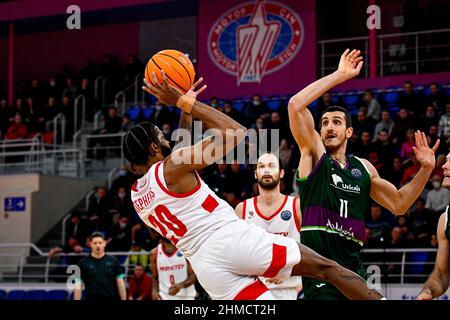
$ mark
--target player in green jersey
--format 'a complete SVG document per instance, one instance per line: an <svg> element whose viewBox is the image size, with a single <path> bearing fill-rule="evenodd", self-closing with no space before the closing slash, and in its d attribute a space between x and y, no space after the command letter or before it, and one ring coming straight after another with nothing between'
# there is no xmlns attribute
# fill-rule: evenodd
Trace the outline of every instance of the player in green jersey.
<svg viewBox="0 0 450 320"><path fill-rule="evenodd" d="M432 273L417 298L419 300L430 300L438 297L445 293L450 284L450 213L449 206L447 206L446 210L440 217L437 228L438 248L435 267ZM441 167L443 168L445 177L442 184L443 187L450 189L450 152L447 156L447 162Z"/></svg>
<svg viewBox="0 0 450 320"><path fill-rule="evenodd" d="M439 144L439 140L433 148L429 148L425 134L416 131L414 153L422 167L412 181L398 190L394 185L380 177L375 167L368 160L346 156L347 141L353 134L350 117L347 111L340 107L330 107L323 111L320 121L320 134L315 131L313 117L307 106L332 88L358 75L363 65L359 50L346 50L341 56L338 68L335 72L316 81L305 88L290 99L288 107L291 131L302 153L297 173L299 185L302 217L301 241L318 253L337 262L364 277L365 273L359 254L365 237L364 215L369 206L369 197L396 215L403 215L421 193L435 166L435 151ZM331 284L304 277L304 290L306 299L346 299Z"/></svg>

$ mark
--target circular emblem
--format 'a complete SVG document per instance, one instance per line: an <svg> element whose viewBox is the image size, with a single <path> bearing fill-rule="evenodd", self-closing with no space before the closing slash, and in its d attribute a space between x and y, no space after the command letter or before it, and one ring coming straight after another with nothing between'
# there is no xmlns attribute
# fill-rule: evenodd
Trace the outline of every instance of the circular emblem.
<svg viewBox="0 0 450 320"><path fill-rule="evenodd" d="M182 253L179 251L178 250L177 255L178 257L182 257Z"/></svg>
<svg viewBox="0 0 450 320"><path fill-rule="evenodd" d="M210 57L217 67L227 73L237 77L237 84L244 83L261 82L264 76L275 72L288 65L300 50L304 37L304 29L302 21L295 11L283 4L270 1L258 0L257 1L244 3L234 7L217 19L211 28L208 38L208 50Z"/></svg>
<svg viewBox="0 0 450 320"><path fill-rule="evenodd" d="M292 214L291 213L291 212L287 210L282 212L281 213L281 219L285 220L283 221L289 221L287 220L291 219Z"/></svg>
<svg viewBox="0 0 450 320"><path fill-rule="evenodd" d="M356 168L355 168L351 170L351 173L353 177L357 178L361 178L362 176L362 174L360 170Z"/></svg>

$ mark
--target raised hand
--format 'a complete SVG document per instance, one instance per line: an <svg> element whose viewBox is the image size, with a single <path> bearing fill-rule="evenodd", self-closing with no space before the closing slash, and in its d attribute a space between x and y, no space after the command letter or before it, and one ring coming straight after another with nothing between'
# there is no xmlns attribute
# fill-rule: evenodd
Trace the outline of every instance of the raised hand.
<svg viewBox="0 0 450 320"><path fill-rule="evenodd" d="M342 55L338 67L337 72L344 81L348 80L358 75L359 75L361 69L363 65L363 58L364 57L360 56L361 51L355 49L350 52L350 49L346 49Z"/></svg>
<svg viewBox="0 0 450 320"><path fill-rule="evenodd" d="M156 72L152 72L153 84L148 83L146 79L144 79L145 86L142 86L142 89L146 92L154 96L162 103L166 105L176 105L177 101L183 94L182 92L168 82L164 70L161 69L162 83L159 82L156 76ZM195 98L202 92L206 89L206 85L199 89L200 90L195 91L196 87L204 80L201 77L190 89L186 94L191 96Z"/></svg>
<svg viewBox="0 0 450 320"><path fill-rule="evenodd" d="M416 146L413 148L417 161L424 167L430 169L434 169L436 161L435 157L435 153L440 144L440 140L438 139L432 149L429 147L427 139L425 133L418 131L415 134L415 142Z"/></svg>

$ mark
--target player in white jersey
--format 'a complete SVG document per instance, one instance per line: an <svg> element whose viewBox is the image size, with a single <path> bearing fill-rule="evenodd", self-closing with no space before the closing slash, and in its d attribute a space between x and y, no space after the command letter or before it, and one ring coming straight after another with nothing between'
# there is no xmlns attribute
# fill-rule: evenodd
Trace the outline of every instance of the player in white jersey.
<svg viewBox="0 0 450 320"><path fill-rule="evenodd" d="M195 285L196 277L189 263L182 254L169 240L163 238L160 244L150 252L150 265L152 273L152 300L194 300L196 295Z"/></svg>
<svg viewBox="0 0 450 320"><path fill-rule="evenodd" d="M135 209L143 221L173 243L190 262L199 282L213 299L274 299L269 290L257 277L263 276L280 281L286 280L291 274L295 276L304 275L324 280L332 283L351 299L378 299L382 297L377 291L370 289L365 281L357 275L332 261L324 258L305 246L297 244L293 239L269 233L263 229L247 223L236 216L232 207L215 195L199 176L197 171L223 158L226 153L245 139L247 129L223 113L196 100L195 84L187 94L183 94L167 82L164 72L161 73L163 84L159 83L153 72L154 86L145 81L144 90L158 98L160 102L166 105L176 105L183 111L182 115L188 113L202 121L204 126L209 129L215 129L215 136L210 136L192 146L177 149L171 153L170 146L160 129L148 122L139 124L129 130L123 140L123 152L135 174L142 176L133 186L131 195Z"/></svg>
<svg viewBox="0 0 450 320"><path fill-rule="evenodd" d="M271 233L289 237L300 243L300 234L301 218L299 200L298 198L284 195L280 191L280 182L284 175L284 170L280 168L280 161L274 154L266 153L259 157L257 163L255 171L255 177L257 181L259 194L258 196L245 200L236 206L235 211L238 217L250 223L257 225ZM273 283L268 279L261 279L267 286L270 290L273 296L278 300L296 300L299 292L302 286L301 277L295 276L288 279L280 283Z"/></svg>

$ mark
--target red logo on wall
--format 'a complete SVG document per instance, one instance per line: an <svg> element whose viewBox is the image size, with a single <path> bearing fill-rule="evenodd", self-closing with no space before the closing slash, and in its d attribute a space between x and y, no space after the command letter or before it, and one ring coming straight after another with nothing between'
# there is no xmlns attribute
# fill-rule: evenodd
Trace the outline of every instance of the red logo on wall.
<svg viewBox="0 0 450 320"><path fill-rule="evenodd" d="M300 50L304 37L304 28L300 17L286 5L272 1L256 0L258 1L241 4L231 9L216 20L210 31L208 39L208 52L215 65L223 71L236 77L238 86L242 83L261 83L264 75L270 74L286 67Z"/></svg>

